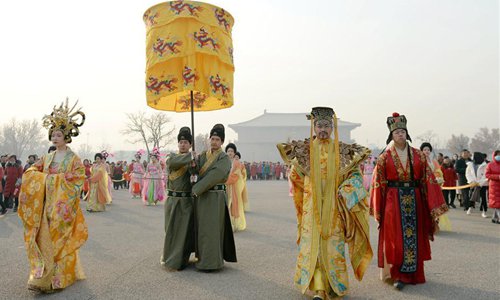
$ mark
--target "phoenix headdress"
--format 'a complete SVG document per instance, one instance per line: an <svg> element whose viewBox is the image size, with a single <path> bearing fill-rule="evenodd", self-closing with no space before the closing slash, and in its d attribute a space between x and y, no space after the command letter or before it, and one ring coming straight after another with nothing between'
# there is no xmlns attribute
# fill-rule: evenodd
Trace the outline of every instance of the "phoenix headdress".
<svg viewBox="0 0 500 300"><path fill-rule="evenodd" d="M70 99L66 98L66 101L61 103L60 107L54 106L52 113L49 115L45 115L42 120L43 121L42 125L49 130L48 134L49 142L51 139L52 133L58 130L62 131L64 135L64 139L66 143L72 143L72 137L75 137L79 135L79 128L84 124L85 120L85 114L81 110L81 108L75 110L75 108L78 103L78 101L70 108L68 104Z"/></svg>

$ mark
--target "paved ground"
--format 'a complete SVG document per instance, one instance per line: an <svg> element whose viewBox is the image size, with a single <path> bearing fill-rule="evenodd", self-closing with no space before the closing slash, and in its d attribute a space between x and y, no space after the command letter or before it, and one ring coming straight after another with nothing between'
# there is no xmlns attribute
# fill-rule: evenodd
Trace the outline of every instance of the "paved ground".
<svg viewBox="0 0 500 300"><path fill-rule="evenodd" d="M35 295L26 289L28 266L22 238L22 225L17 215L10 213L0 219L0 299L29 299L33 298L66 299L308 299L295 289L292 282L296 252L296 225L293 205L287 194L287 182L249 182L251 212L247 214L248 230L235 234L239 263L227 264L223 271L209 274L198 272L192 266L181 272L168 273L159 264L163 241L163 205L152 207L144 207L138 199L131 199L125 191L114 192L114 202L105 213L85 214L89 227L89 239L81 251L81 259L87 278L60 292L50 295ZM449 213L454 231L439 234L432 244L433 260L426 264L426 284L406 287L403 292L397 292L390 286L379 281L376 260L373 260L362 282L357 282L350 271L351 283L348 299L500 299L500 225L492 224L489 219L482 219L478 213L467 217L462 210L457 209ZM374 250L377 244L377 233L375 223L371 220L371 239Z"/></svg>

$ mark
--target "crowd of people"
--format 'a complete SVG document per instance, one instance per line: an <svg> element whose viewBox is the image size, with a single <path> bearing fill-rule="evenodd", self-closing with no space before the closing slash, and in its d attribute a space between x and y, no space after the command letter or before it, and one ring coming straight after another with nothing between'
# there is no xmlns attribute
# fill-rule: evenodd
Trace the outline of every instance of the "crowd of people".
<svg viewBox="0 0 500 300"><path fill-rule="evenodd" d="M349 258L357 279L361 281L373 256L369 235L368 211L380 225L377 256L381 279L392 283L400 291L405 285L425 282L424 261L430 260L430 242L438 230L450 230L450 222L445 213L455 207L456 196L469 216L477 206L486 219L488 207L494 209L491 221L500 225L500 149L494 152L490 162L484 153L463 151L460 156L447 157L439 153L434 160L432 144L425 142L418 149L411 147L405 117L396 113L386 119L390 132L385 150L378 156L370 155L370 150L362 146L338 142L333 109L323 107L312 108L311 116L315 135L308 140L279 144L278 148L284 162L244 162L236 144L230 143L223 148L225 133L223 124L216 124L210 132L210 149L198 154L191 149L193 138L188 127L182 127L178 135L178 152L163 156L156 147L148 154L150 162L141 161L144 151L138 151L130 164L125 161L108 162L109 154L105 151L95 154L93 160L81 160L68 146L86 119L81 111L71 113L66 104L45 117L50 139L53 145L41 159L32 154L24 167L14 154L0 156L0 202L3 214L10 208L17 211L24 225L26 248L31 267L28 288L45 293L64 288L85 277L77 252L88 238L87 224L80 208L80 199L86 200L88 212L105 211L107 205L112 204L112 190L127 189L133 199L139 197L148 207L165 201L165 224L164 247L160 262L167 270L183 270L190 262L191 253L195 254L194 266L201 271L210 272L222 269L225 262L237 262L234 233L247 228L245 213L250 209L246 185L248 180L288 180L290 191L297 213L299 251L294 281L302 292L312 291L317 299L346 295L348 288L345 244L349 244ZM81 121L73 120L79 116L83 117Z"/></svg>
<svg viewBox="0 0 500 300"><path fill-rule="evenodd" d="M471 152L465 148L460 154L455 154L451 156L447 156L442 153L434 154L432 144L425 142L420 145L420 149L426 156L429 167L436 179L437 183L441 186L443 195L446 203L449 208L457 209L456 203L465 210L467 215L471 215L477 207L483 218L489 218L487 211L489 207L495 210L492 216L492 222L497 224L499 220L497 211L500 207L498 196L496 198L494 193L498 193L493 186L497 183L495 177L498 172L497 168L500 161L496 158L499 154L496 150L490 158L487 154L479 152ZM363 183L366 189L369 191L376 164L376 156L370 155L360 166L364 176Z"/></svg>
<svg viewBox="0 0 500 300"><path fill-rule="evenodd" d="M248 180L278 180L282 179L287 180L289 169L290 169L288 165L278 162L262 161L260 162L244 162L245 167Z"/></svg>

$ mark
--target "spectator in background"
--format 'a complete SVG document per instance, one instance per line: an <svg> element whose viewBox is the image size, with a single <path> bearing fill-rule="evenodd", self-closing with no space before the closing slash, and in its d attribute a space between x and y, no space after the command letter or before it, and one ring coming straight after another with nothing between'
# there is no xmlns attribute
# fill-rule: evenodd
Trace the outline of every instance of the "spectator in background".
<svg viewBox="0 0 500 300"><path fill-rule="evenodd" d="M0 185L2 185L2 189L6 188L5 187L5 168L7 161L8 155L3 155L1 156L0 157L0 163L4 171L4 175L0 178L1 180Z"/></svg>
<svg viewBox="0 0 500 300"><path fill-rule="evenodd" d="M492 223L500 224L500 150L496 150L493 154L492 161L487 165L486 169L486 173L485 175L489 182L489 192L488 203L490 208L495 209L492 218Z"/></svg>
<svg viewBox="0 0 500 300"><path fill-rule="evenodd" d="M466 177L469 184L475 184L473 195L475 195L472 200L474 202L478 195L480 198L480 210L482 213L482 217L485 218L487 217L486 213L487 211L486 196L486 187L488 183L485 175L486 171L486 163L484 160L484 155L479 152L474 152L473 157L473 161L467 163L466 173ZM467 208L468 208L467 213L469 216L472 212L472 206L470 203Z"/></svg>
<svg viewBox="0 0 500 300"><path fill-rule="evenodd" d="M269 180L271 175L271 169L270 162L265 162L264 167L264 178L265 180Z"/></svg>
<svg viewBox="0 0 500 300"><path fill-rule="evenodd" d="M274 168L275 178L276 180L280 180L281 175L282 171L282 167L280 163L281 162L277 162Z"/></svg>
<svg viewBox="0 0 500 300"><path fill-rule="evenodd" d="M470 152L466 149L464 149L461 154L461 158L456 161L455 165L455 169L457 173L458 177L458 181L459 185L467 185L467 179L465 173L466 175L467 164L470 160ZM470 188L466 188L461 190L461 194L462 198L461 204L464 208L464 210L468 210L469 208L469 196Z"/></svg>
<svg viewBox="0 0 500 300"><path fill-rule="evenodd" d="M456 182L458 178L457 174L449 157L445 155L441 168L443 174L444 182L443 187L456 187ZM449 207L456 208L454 202L456 195L456 190L452 189L453 190L443 190L443 193L446 203Z"/></svg>
<svg viewBox="0 0 500 300"><path fill-rule="evenodd" d="M4 215L7 211L7 207L3 200L3 186L1 182L0 183L0 205L1 209L0 211L0 215ZM1 164L0 165L0 179L3 179L4 175L4 170Z"/></svg>
<svg viewBox="0 0 500 300"><path fill-rule="evenodd" d="M442 165L444 160L444 156L443 153L438 153L437 160L440 166L441 165Z"/></svg>
<svg viewBox="0 0 500 300"><path fill-rule="evenodd" d="M25 165L23 171L25 171L34 164L37 159L37 156L32 154L33 155L29 155L28 158L27 164Z"/></svg>
<svg viewBox="0 0 500 300"><path fill-rule="evenodd" d="M254 162L251 164L250 171L251 179L254 180L258 179L257 178L257 164L258 163Z"/></svg>
<svg viewBox="0 0 500 300"><path fill-rule="evenodd" d="M18 203L19 189L21 183L21 179L23 174L23 169L20 163L17 159L16 155L11 155L6 165L5 170L5 182L4 197L7 202L7 208L14 208L13 211L17 212Z"/></svg>

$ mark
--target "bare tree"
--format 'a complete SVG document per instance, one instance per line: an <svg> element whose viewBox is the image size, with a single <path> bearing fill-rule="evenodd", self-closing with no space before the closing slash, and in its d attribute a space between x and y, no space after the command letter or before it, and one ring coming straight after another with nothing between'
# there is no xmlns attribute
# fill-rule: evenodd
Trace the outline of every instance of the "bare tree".
<svg viewBox="0 0 500 300"><path fill-rule="evenodd" d="M3 125L1 132L1 149L3 153L8 153L17 155L19 158L23 158L28 155L46 151L48 142L44 141L44 136L41 125L36 119L19 121L14 118L7 123Z"/></svg>
<svg viewBox="0 0 500 300"><path fill-rule="evenodd" d="M113 152L112 151L112 147L111 144L104 142L102 142L100 146L99 152L104 151L108 152L109 153Z"/></svg>
<svg viewBox="0 0 500 300"><path fill-rule="evenodd" d="M143 143L145 147L147 152L149 153L149 149L147 131L145 123L146 121L146 115L143 111L135 113L126 113L127 118L126 129L122 131L124 134L129 135L131 139L126 141L133 144Z"/></svg>
<svg viewBox="0 0 500 300"><path fill-rule="evenodd" d="M158 112L149 116L143 111L135 113L130 113L126 114L127 118L126 129L121 131L132 139L126 140L130 143L135 144L143 144L149 154L151 148L156 147L160 148L165 146L170 142L175 129L173 125L171 129L167 129L168 125L171 121L164 113Z"/></svg>
<svg viewBox="0 0 500 300"><path fill-rule="evenodd" d="M149 142L152 143L153 149L154 147L161 148L165 148L172 140L173 135L175 131L175 126L170 127L172 128L167 128L166 124L170 123L171 121L166 114L159 112L152 114L149 118L145 118L145 125L150 135Z"/></svg>
<svg viewBox="0 0 500 300"><path fill-rule="evenodd" d="M430 143L435 149L437 145L432 144L437 142L437 136L432 130L428 130L423 133L417 136L416 139L418 141L421 143L426 142Z"/></svg>
<svg viewBox="0 0 500 300"><path fill-rule="evenodd" d="M464 149L468 149L469 145L470 138L462 134L456 136L454 135L453 134L449 141L448 139L447 145L447 149L452 153L459 153Z"/></svg>
<svg viewBox="0 0 500 300"><path fill-rule="evenodd" d="M471 148L475 151L485 153L489 155L494 151L500 149L500 135L499 128L494 128L490 131L488 128L484 127L479 129L479 130L471 140Z"/></svg>
<svg viewBox="0 0 500 300"><path fill-rule="evenodd" d="M196 134L195 140L196 152L199 153L200 153L208 149L209 149L209 134L198 134L197 136Z"/></svg>

